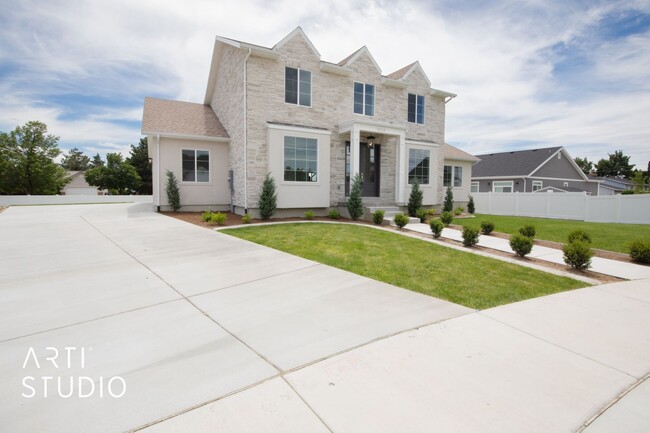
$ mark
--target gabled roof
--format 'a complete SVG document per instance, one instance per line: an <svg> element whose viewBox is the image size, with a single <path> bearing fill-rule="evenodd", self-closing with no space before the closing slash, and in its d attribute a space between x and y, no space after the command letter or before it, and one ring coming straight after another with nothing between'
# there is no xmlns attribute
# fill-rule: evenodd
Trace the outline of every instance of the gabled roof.
<svg viewBox="0 0 650 433"><path fill-rule="evenodd" d="M481 160L472 167L472 177L481 177L528 176L559 151L563 148L562 147L555 147L517 151L475 155Z"/></svg>
<svg viewBox="0 0 650 433"><path fill-rule="evenodd" d="M555 191L560 192L587 192L589 191L575 187L553 186L549 186L537 190L532 192L538 193L543 192Z"/></svg>
<svg viewBox="0 0 650 433"><path fill-rule="evenodd" d="M146 135L152 135L159 134L164 135L229 139L229 135L210 106L201 104L145 97L141 134Z"/></svg>
<svg viewBox="0 0 650 433"><path fill-rule="evenodd" d="M345 66L353 64L361 55L365 53L371 60L371 61L379 73L381 75L381 69L378 65L374 58L371 54L367 47L364 45L359 49L354 52L350 55L338 63L339 66Z"/></svg>
<svg viewBox="0 0 650 433"><path fill-rule="evenodd" d="M409 76L412 73L416 70L420 71L430 87L431 83L423 69L420 64L419 61L415 61L415 62L400 69L388 75L387 78L396 80L405 81Z"/></svg>
<svg viewBox="0 0 650 433"><path fill-rule="evenodd" d="M272 48L274 51L280 48L296 36L300 35L304 38L308 45L316 56L320 59L321 55L315 47L311 41L304 32L302 28L299 26L295 29L285 37Z"/></svg>
<svg viewBox="0 0 650 433"><path fill-rule="evenodd" d="M476 162L480 159L472 155L446 143L443 143L442 147L442 151L444 159L453 160Z"/></svg>

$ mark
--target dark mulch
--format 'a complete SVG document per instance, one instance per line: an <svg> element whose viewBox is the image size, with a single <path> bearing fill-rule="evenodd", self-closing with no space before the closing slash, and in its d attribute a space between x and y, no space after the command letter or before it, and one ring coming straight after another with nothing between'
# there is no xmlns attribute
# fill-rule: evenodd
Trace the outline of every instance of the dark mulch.
<svg viewBox="0 0 650 433"><path fill-rule="evenodd" d="M162 211L159 213L197 225L208 228L234 226L243 224L241 216L230 212L221 212L227 215L226 222L220 226L213 222L203 222L201 219L202 212L176 212ZM306 221L306 218L294 217L288 218L274 218L269 221L263 221L259 219L252 219L251 222L256 224L265 223L270 223L300 221ZM311 221L322 221L355 222L349 219L343 218L336 220L326 217L314 217ZM363 221L357 221L355 223L368 224L372 224L371 222Z"/></svg>

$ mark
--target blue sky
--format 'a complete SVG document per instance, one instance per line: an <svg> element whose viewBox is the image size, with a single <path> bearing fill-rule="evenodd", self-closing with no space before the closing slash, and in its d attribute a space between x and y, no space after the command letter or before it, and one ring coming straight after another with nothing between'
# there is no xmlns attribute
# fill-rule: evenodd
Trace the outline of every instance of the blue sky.
<svg viewBox="0 0 650 433"><path fill-rule="evenodd" d="M47 122L50 132L61 137L61 148L78 147L89 154L117 151L125 152L139 140L143 98L147 96L202 102L215 34L271 46L300 24L326 61L338 61L363 45L367 45L385 75L418 59L435 87L460 95L447 105L446 141L474 154L525 148L564 145L571 154L595 161L621 148L639 166L645 169L650 159L650 0L641 1L435 1L375 1L337 0L319 3L277 0L270 9L268 1L122 0L105 1L9 0L0 18L0 130L7 131L32 119Z"/></svg>

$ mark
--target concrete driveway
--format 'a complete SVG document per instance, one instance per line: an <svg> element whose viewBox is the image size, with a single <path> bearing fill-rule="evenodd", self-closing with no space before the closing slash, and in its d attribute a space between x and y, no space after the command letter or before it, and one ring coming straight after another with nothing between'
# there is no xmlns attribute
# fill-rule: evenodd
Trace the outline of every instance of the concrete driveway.
<svg viewBox="0 0 650 433"><path fill-rule="evenodd" d="M1 432L119 432L128 431L321 432L472 431L519 432L578 431L648 431L650 424L645 408L650 404L650 387L643 380L650 371L650 283L646 280L577 290L479 312L384 284L152 213L146 204L14 207L0 214L0 408Z"/></svg>

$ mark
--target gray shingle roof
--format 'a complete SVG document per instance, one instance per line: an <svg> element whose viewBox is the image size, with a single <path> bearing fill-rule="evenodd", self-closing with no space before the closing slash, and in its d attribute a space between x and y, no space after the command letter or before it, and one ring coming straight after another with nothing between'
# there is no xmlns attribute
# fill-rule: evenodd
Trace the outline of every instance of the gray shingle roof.
<svg viewBox="0 0 650 433"><path fill-rule="evenodd" d="M527 176L562 147L551 147L546 148L507 152L496 153L480 155L474 155L481 160L472 166L472 177L518 176Z"/></svg>
<svg viewBox="0 0 650 433"><path fill-rule="evenodd" d="M145 97L142 125L142 133L163 133L208 137L216 137L229 138L227 132L210 106L201 104Z"/></svg>

